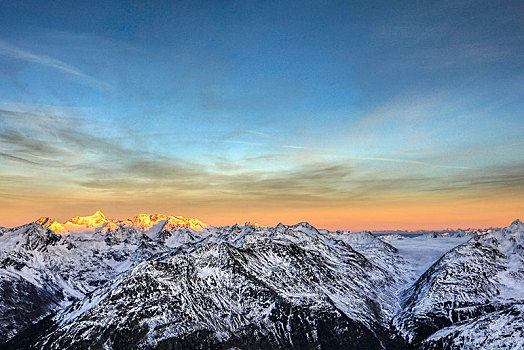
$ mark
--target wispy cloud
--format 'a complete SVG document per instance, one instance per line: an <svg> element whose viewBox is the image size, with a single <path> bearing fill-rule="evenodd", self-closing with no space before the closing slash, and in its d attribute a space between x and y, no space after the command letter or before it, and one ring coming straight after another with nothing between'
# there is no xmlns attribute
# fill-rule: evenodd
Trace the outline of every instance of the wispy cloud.
<svg viewBox="0 0 524 350"><path fill-rule="evenodd" d="M271 136L267 134L262 132L251 130L244 130L245 133L253 134L266 137L270 137Z"/></svg>
<svg viewBox="0 0 524 350"><path fill-rule="evenodd" d="M292 149L296 149L309 150L314 148L311 147L301 146L289 145L283 145L282 148Z"/></svg>
<svg viewBox="0 0 524 350"><path fill-rule="evenodd" d="M253 142L249 141L233 140L224 140L223 142L227 143L238 144L255 145L264 145L264 143Z"/></svg>
<svg viewBox="0 0 524 350"><path fill-rule="evenodd" d="M140 135L131 135L122 130L119 134L111 135L95 135L89 132L89 121L76 117L65 117L60 115L63 111L41 110L30 106L29 110L19 109L0 109L0 117L4 122L0 127L0 149L4 158L29 163L38 163L38 161L47 161L41 166L49 166L48 162L81 166L84 162L121 162L121 157L134 161L154 158L165 161L164 156L155 153L149 154L143 151L137 154L132 150L134 139L138 142L145 142L139 137L150 137L150 134ZM470 170L480 169L468 166L451 164L439 163L436 157L421 160L398 157L383 157L364 154L362 155L330 149L295 145L278 145L277 143L242 140L220 139L208 139L209 142L255 146L261 147L264 152L277 149L300 150L322 157L329 156L341 160L410 164L426 168L436 168ZM128 146L122 144L123 139ZM51 123L54 128L48 128Z"/></svg>
<svg viewBox="0 0 524 350"><path fill-rule="evenodd" d="M13 153L19 155L31 157L43 160L51 161L56 162L63 162L60 160L55 158L51 158L37 155L26 152L23 152L15 151L5 148L0 147L0 151L9 153Z"/></svg>
<svg viewBox="0 0 524 350"><path fill-rule="evenodd" d="M402 159L389 158L371 157L356 157L348 156L347 158L351 159L369 161L391 162L396 163L403 163L419 165L431 167L443 168L456 169L470 169L468 170L479 169L474 167L461 166L443 165L414 160Z"/></svg>
<svg viewBox="0 0 524 350"><path fill-rule="evenodd" d="M107 90L111 90L114 88L105 82L84 73L80 70L60 60L47 56L34 53L12 45L4 41L0 40L0 55L32 63L38 64L55 69L74 76L78 78L85 83L98 88Z"/></svg>
<svg viewBox="0 0 524 350"><path fill-rule="evenodd" d="M6 158L12 160L19 162L25 163L27 164L38 165L38 163L28 160L24 158L13 155L8 153L0 152L0 157Z"/></svg>

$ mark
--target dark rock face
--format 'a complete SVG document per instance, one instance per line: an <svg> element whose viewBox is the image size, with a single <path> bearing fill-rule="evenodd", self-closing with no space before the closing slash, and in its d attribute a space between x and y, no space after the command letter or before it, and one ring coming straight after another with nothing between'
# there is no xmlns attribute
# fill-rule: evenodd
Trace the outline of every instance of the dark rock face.
<svg viewBox="0 0 524 350"><path fill-rule="evenodd" d="M379 349L383 346L375 334L365 326L350 320L342 314L325 312L313 313L309 309L295 308L287 304L281 304L278 311L270 316L272 322L286 326L279 327L276 332L263 334L267 330L252 326L247 326L241 329L225 341L218 341L211 331L205 330L192 333L182 338L169 338L160 342L154 349L228 349L237 347L243 349L261 349L265 348L282 349L374 349ZM389 341L392 345L394 341Z"/></svg>
<svg viewBox="0 0 524 350"><path fill-rule="evenodd" d="M61 239L61 237L50 230L46 229L35 223L30 223L32 224L28 224L26 229L24 232L26 239L22 247L27 250L46 251L48 247L57 244Z"/></svg>
<svg viewBox="0 0 524 350"><path fill-rule="evenodd" d="M53 294L24 280L18 279L12 280L0 280L0 297L2 301L0 308L0 344L4 342L14 335L32 324L33 320L37 320L47 315L58 308L62 295Z"/></svg>
<svg viewBox="0 0 524 350"><path fill-rule="evenodd" d="M32 333L41 334L56 328L56 325L49 325L48 319L41 322L44 326L36 325L29 332L23 333L8 344L10 349L50 349L54 348L67 349L86 349L101 348L109 343L112 349L134 349L138 348L151 349L229 349L233 348L248 349L276 348L281 349L382 349L407 349L406 345L402 339L388 339L384 333L382 339L364 325L349 319L339 312L321 312L313 313L307 309L291 306L285 303L278 306L277 310L270 317L271 321L281 325L274 333L267 333L268 329L258 327L254 325L249 325L240 329L226 340L217 339L213 331L203 329L195 331L180 337L165 338L154 345L137 346L142 343L148 331L148 327L140 327L135 323L122 325L105 330L100 328L99 336L93 338L76 341L71 344L64 342L32 345L22 341Z"/></svg>
<svg viewBox="0 0 524 350"><path fill-rule="evenodd" d="M6 342L0 345L1 350L14 350L35 349L34 344L41 335L47 332L51 331L56 328L56 324L53 320L55 313L51 313L45 317L41 320L31 325Z"/></svg>

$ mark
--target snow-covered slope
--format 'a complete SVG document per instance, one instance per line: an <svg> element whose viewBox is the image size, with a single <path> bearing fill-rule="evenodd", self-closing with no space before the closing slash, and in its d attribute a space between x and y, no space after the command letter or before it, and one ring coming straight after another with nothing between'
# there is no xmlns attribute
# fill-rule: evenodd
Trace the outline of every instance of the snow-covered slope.
<svg viewBox="0 0 524 350"><path fill-rule="evenodd" d="M143 239L129 240L130 234L120 229L104 234L80 235L58 235L47 228L35 223L5 230L0 237L0 286L1 290L0 309L0 341L9 338L28 325L75 300L82 299L85 294L113 279L119 274L158 253L162 253L167 249L163 246L148 242Z"/></svg>
<svg viewBox="0 0 524 350"><path fill-rule="evenodd" d="M65 234L69 232L62 224L51 218L47 217L42 217L36 221L35 222L35 223L40 225L45 228L47 228L54 232L58 234Z"/></svg>
<svg viewBox="0 0 524 350"><path fill-rule="evenodd" d="M396 301L390 287L396 283L393 275L368 260L342 241L335 247L328 245L313 227L304 223L293 226L280 225L275 229L263 229L249 225L228 227L216 231L210 243L202 244L189 254L179 254L142 263L110 285L96 291L80 302L75 303L55 318L56 330L41 339L38 346L49 348L76 348L84 346L121 348L133 344L140 348L159 346L181 348L207 344L203 347L225 346L287 348L291 347L344 346L358 342L365 348L386 348L399 343L387 329L387 321ZM373 246L371 235L368 242Z"/></svg>
<svg viewBox="0 0 524 350"><path fill-rule="evenodd" d="M500 311L493 312L486 315L477 317L465 322L459 323L443 329L437 332L422 342L421 347L423 349L443 350L447 349L464 350L472 350L483 349L488 350L511 349L524 349L524 303L512 305Z"/></svg>
<svg viewBox="0 0 524 350"><path fill-rule="evenodd" d="M404 293L403 309L395 319L394 324L410 342L418 342L440 329L458 322L503 309L515 303L524 301L524 226L518 219L510 226L500 231L478 236L449 251L423 274L413 286Z"/></svg>
<svg viewBox="0 0 524 350"><path fill-rule="evenodd" d="M110 220L100 211L96 211L93 215L89 216L82 217L78 216L70 219L64 223L64 227L70 232L86 232L99 231L104 229L107 230L114 230L119 226Z"/></svg>
<svg viewBox="0 0 524 350"><path fill-rule="evenodd" d="M34 256L42 257L48 251L48 247L62 244L60 237L49 230L33 223L13 229L1 229L0 263L0 343L15 335L20 330L54 310L58 309L59 303L63 296L57 289L47 285L43 285L37 274L30 267Z"/></svg>

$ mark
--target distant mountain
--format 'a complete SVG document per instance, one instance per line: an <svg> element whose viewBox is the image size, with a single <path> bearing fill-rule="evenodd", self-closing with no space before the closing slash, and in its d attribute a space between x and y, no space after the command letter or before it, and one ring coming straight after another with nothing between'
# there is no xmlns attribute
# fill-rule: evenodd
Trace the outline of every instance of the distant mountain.
<svg viewBox="0 0 524 350"><path fill-rule="evenodd" d="M373 231L372 233L382 238L387 240L402 239L407 237L411 237L424 236L433 238L448 237L465 237L481 235L492 233L500 230L500 228L493 228L491 227L482 229L474 228L463 229L427 230L405 231L400 230L390 231L392 230L382 231Z"/></svg>
<svg viewBox="0 0 524 350"><path fill-rule="evenodd" d="M36 223L51 230L57 234L76 233L89 233L101 231L114 231L120 226L124 226L146 231L151 234L156 234L163 230L167 230L185 227L197 230L201 230L207 227L208 225L196 218L188 218L181 216L174 216L162 214L140 214L132 218L126 219L108 219L101 211L97 211L89 216L77 216L70 219L62 224L51 218L47 217L43 217L37 220Z"/></svg>
<svg viewBox="0 0 524 350"><path fill-rule="evenodd" d="M95 228L100 227L110 222L104 214L100 211L96 211L93 215L84 217L77 216L72 218L65 222L66 226L68 224L80 226L84 226L87 228Z"/></svg>
<svg viewBox="0 0 524 350"><path fill-rule="evenodd" d="M64 234L69 232L62 224L49 217L42 217L36 221L35 222L35 223L40 225L45 228L47 228L54 232L58 234Z"/></svg>
<svg viewBox="0 0 524 350"><path fill-rule="evenodd" d="M161 214L140 214L132 218L121 220L114 220L114 223L121 225L128 226L147 231L154 234L164 230L169 230L181 228L189 228L195 230L201 230L209 226L196 218L188 218L181 216L173 216Z"/></svg>

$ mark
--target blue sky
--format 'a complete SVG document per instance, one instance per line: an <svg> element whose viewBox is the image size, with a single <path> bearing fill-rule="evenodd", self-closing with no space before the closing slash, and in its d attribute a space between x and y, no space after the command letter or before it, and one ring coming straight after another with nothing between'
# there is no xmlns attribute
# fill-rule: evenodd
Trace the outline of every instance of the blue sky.
<svg viewBox="0 0 524 350"><path fill-rule="evenodd" d="M410 208L426 198L439 208L455 205L464 209L461 217L450 209L433 220L431 207L406 221L387 219L384 226L408 227L499 223L523 212L523 202L513 197L524 193L524 22L522 1L364 2L343 1L207 2L106 2L102 5L77 1L57 2L1 1L0 6L0 204L6 208L0 219L10 224L41 214L65 217L75 210L105 209L109 214L122 215L148 210L198 216L220 225L225 220L258 220L267 223L280 214L285 221L307 219L325 226L358 227L375 224L361 217L389 216L392 207ZM497 211L485 206L485 202L512 204ZM376 206L362 215L362 208Z"/></svg>

